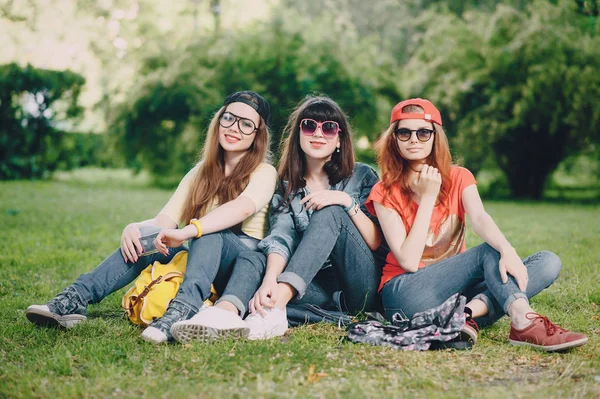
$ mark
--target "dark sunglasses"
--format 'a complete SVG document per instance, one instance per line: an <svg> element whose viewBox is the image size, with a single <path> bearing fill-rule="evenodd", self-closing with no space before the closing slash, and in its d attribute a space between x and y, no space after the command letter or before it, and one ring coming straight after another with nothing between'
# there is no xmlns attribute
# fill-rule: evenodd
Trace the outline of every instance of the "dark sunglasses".
<svg viewBox="0 0 600 399"><path fill-rule="evenodd" d="M219 119L219 123L223 128L229 128L237 122L240 132L245 135L250 135L257 129L253 121L249 119L240 117L230 112L224 112Z"/></svg>
<svg viewBox="0 0 600 399"><path fill-rule="evenodd" d="M303 135L310 136L314 135L316 131L320 128L322 133L325 138L330 139L334 137L339 133L340 129L339 124L334 121L329 121L319 122L315 120L306 118L302 120L300 124L300 131Z"/></svg>
<svg viewBox="0 0 600 399"><path fill-rule="evenodd" d="M401 141L405 142L410 140L414 131L417 138L420 142L426 142L430 140L434 131L429 129L421 128L422 129L413 130L406 128L397 128L394 132L397 138Z"/></svg>

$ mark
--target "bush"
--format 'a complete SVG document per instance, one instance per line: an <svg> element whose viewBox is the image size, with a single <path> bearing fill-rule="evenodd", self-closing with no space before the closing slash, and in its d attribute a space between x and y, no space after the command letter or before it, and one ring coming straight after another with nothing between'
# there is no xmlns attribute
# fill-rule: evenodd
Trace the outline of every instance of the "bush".
<svg viewBox="0 0 600 399"><path fill-rule="evenodd" d="M120 154L113 149L114 144L109 139L108 135L104 134L85 133L67 132L62 136L57 163L57 169L62 170L70 170L82 167L91 166L95 166L103 168L121 168L126 165Z"/></svg>
<svg viewBox="0 0 600 399"><path fill-rule="evenodd" d="M14 63L0 66L0 180L11 179L38 178L47 176L59 166L60 150L63 132L55 127L56 122L75 118L82 114L82 109L78 104L78 97L85 80L81 75L68 71L52 71L34 68L31 66L21 67Z"/></svg>
<svg viewBox="0 0 600 399"><path fill-rule="evenodd" d="M356 129L371 132L377 116L374 85L363 77L352 71L333 40L327 38L309 39L296 32L287 31L282 25L276 21L269 25L259 27L251 32L233 33L229 36L200 40L188 48L183 55L163 55L171 59L164 68L148 68L149 72L131 92L131 96L118 110L117 117L111 125L111 131L131 167L148 170L161 181L169 181L169 175L182 176L190 167L203 143L207 124L228 93L248 88L264 95L271 104L272 151L276 154L281 138L281 133L291 110L305 95L317 93L331 96L350 116ZM151 57L152 64L156 66L156 57Z"/></svg>
<svg viewBox="0 0 600 399"><path fill-rule="evenodd" d="M600 139L600 100L597 94L600 90L600 69L598 24L590 26L589 17L581 14L571 1L559 1L555 4L540 0L529 5L525 12L500 5L491 16L479 12L467 13L463 19L443 14L430 14L435 21L426 21L431 27L424 37L419 50L407 66L407 85L413 94L426 96L437 102L446 113L452 144L464 158L466 166L477 172L491 155L506 175L512 196L537 199L541 198L548 178L562 160L591 146Z"/></svg>

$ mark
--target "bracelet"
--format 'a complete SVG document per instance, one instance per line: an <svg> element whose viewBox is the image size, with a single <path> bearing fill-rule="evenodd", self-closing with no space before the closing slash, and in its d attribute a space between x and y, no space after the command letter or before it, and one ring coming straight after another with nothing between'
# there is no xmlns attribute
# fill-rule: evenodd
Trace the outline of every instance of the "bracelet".
<svg viewBox="0 0 600 399"><path fill-rule="evenodd" d="M350 205L347 207L343 207L343 210L347 213L355 207L356 203L356 201L354 197L351 197L352 201Z"/></svg>
<svg viewBox="0 0 600 399"><path fill-rule="evenodd" d="M353 217L359 212L360 208L358 204L359 203L355 203L354 207L352 208L350 212L348 212L349 217L351 218Z"/></svg>
<svg viewBox="0 0 600 399"><path fill-rule="evenodd" d="M198 232L198 233L195 238L199 238L202 236L203 232L202 228L198 219L193 218L193 219L190 220L190 224L192 224L197 228Z"/></svg>

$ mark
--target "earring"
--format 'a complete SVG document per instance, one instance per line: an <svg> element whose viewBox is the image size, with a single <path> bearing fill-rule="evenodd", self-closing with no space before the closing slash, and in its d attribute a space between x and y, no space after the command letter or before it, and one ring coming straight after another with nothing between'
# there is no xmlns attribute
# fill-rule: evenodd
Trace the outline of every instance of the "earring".
<svg viewBox="0 0 600 399"><path fill-rule="evenodd" d="M339 153L340 152L340 148L338 147L337 146L336 152Z"/></svg>

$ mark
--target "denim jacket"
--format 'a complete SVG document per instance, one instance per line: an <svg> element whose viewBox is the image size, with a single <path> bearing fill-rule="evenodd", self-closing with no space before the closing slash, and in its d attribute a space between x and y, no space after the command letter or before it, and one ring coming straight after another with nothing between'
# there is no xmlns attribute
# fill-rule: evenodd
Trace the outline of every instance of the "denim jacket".
<svg viewBox="0 0 600 399"><path fill-rule="evenodd" d="M286 261L290 259L308 226L313 210L307 211L300 202L309 192L307 188L302 189L293 197L286 208L279 210L279 206L283 201L285 187L278 186L270 203L269 212L270 232L258 245L258 249L263 251L267 256L271 253L279 253ZM339 182L334 186L329 186L330 190L344 191L358 202L362 211L376 223L376 219L365 209L364 204L372 188L379 180L378 176L373 168L365 164L357 162L351 176Z"/></svg>

